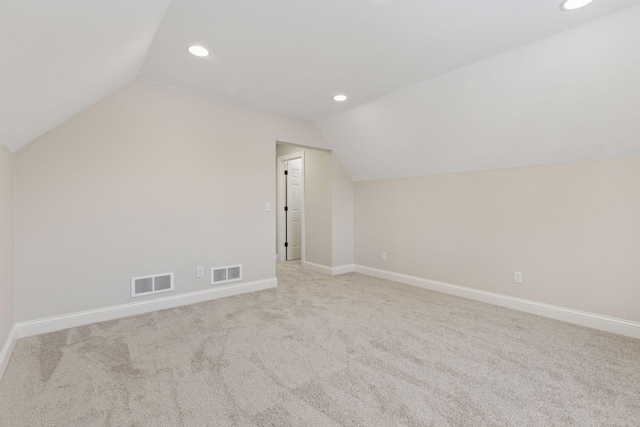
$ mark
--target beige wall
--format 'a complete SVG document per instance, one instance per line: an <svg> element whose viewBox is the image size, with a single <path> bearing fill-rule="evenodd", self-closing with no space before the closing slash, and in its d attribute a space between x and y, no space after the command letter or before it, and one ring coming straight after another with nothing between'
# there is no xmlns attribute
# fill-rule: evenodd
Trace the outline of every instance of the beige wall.
<svg viewBox="0 0 640 427"><path fill-rule="evenodd" d="M15 322L14 309L14 189L13 166L13 155L0 143L0 348L1 350Z"/></svg>
<svg viewBox="0 0 640 427"><path fill-rule="evenodd" d="M327 144L313 123L254 110L205 96L140 81L135 81L31 143L15 154L16 204L16 310L18 322L130 302L130 277L173 271L176 275L176 294L210 288L209 278L195 279L196 266L212 267L243 263L245 281L275 277L274 262L275 211L266 212L264 206L267 201L275 205L274 141L284 141L325 148Z"/></svg>
<svg viewBox="0 0 640 427"><path fill-rule="evenodd" d="M357 264L504 294L634 321L640 321L640 157L557 165L530 167L374 181L357 182L355 188L355 248ZM513 283L513 270L523 272L524 284L518 285ZM381 261L381 251L387 251L388 261Z"/></svg>
<svg viewBox="0 0 640 427"><path fill-rule="evenodd" d="M332 244L333 250L332 258L334 267L353 264L354 258L354 218L353 214L354 194L354 184L351 178L334 153L332 157L332 176L333 188L332 195L333 211L332 232L333 240Z"/></svg>
<svg viewBox="0 0 640 427"><path fill-rule="evenodd" d="M305 160L304 169L305 177L305 224L305 261L327 266L332 266L332 156L330 152L289 145L277 144L276 151L277 157L296 152L304 151Z"/></svg>

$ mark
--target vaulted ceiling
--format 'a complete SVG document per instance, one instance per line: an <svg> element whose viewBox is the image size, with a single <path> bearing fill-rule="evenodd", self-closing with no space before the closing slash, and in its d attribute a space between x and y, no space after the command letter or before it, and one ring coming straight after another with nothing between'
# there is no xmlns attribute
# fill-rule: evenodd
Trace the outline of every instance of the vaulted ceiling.
<svg viewBox="0 0 640 427"><path fill-rule="evenodd" d="M120 0L98 1L74 0L0 0L0 142L12 151L18 150L39 136L136 78L170 0Z"/></svg>
<svg viewBox="0 0 640 427"><path fill-rule="evenodd" d="M571 114L561 125L555 119L563 108L586 108L582 102L597 102L602 96L607 107L635 108L640 97L628 72L640 63L636 47L640 38L640 0L595 0L591 5L573 12L559 11L560 0L420 0L312 0L115 0L91 3L84 0L0 0L0 141L13 152L137 77L229 99L246 105L315 121L355 180L521 165L528 154L530 164L634 153L639 143L631 141L633 131L614 135L614 144L598 143L589 127L576 133L580 118ZM616 116L604 108L606 125L636 129L625 113ZM201 59L187 54L187 45L203 44L212 54ZM350 97L342 104L331 99L338 92ZM563 71L579 76L571 80ZM621 95L624 85L632 92Z"/></svg>
<svg viewBox="0 0 640 427"><path fill-rule="evenodd" d="M571 13L559 11L560 0L273 0L173 0L151 48L140 74L143 78L214 95L280 113L313 120L406 87L463 66L575 26L633 4L639 0L600 0L579 11ZM204 60L185 56L185 47L192 44L200 44L211 50L212 55ZM345 104L337 104L331 98L340 92L350 97Z"/></svg>

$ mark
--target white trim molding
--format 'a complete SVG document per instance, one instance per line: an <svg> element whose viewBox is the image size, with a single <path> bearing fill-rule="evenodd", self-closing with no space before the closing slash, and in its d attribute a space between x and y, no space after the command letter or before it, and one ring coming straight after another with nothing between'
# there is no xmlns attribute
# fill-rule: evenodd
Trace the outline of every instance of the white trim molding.
<svg viewBox="0 0 640 427"><path fill-rule="evenodd" d="M339 275L354 272L354 266L355 265L351 264L350 265L346 265L334 267L332 269L332 275Z"/></svg>
<svg viewBox="0 0 640 427"><path fill-rule="evenodd" d="M475 289L457 285L392 272L359 265L355 265L354 271L366 275L397 282L430 290L508 308L583 326L640 339L640 323L548 304Z"/></svg>
<svg viewBox="0 0 640 427"><path fill-rule="evenodd" d="M102 308L22 322L16 323L17 338L21 338L70 328L94 323L127 317L212 300L252 292L273 288L277 287L277 278L272 278L224 286L193 292Z"/></svg>
<svg viewBox="0 0 640 427"><path fill-rule="evenodd" d="M354 266L353 264L334 267L330 267L328 266L310 262L304 260L301 264L303 268L320 273L333 276L348 273L354 271Z"/></svg>
<svg viewBox="0 0 640 427"><path fill-rule="evenodd" d="M15 324L14 324L4 344L0 353L0 380L1 380L7 367L17 339L17 329Z"/></svg>
<svg viewBox="0 0 640 427"><path fill-rule="evenodd" d="M323 265L302 260L301 265L303 268L312 271L328 275L332 275L332 268L328 266Z"/></svg>

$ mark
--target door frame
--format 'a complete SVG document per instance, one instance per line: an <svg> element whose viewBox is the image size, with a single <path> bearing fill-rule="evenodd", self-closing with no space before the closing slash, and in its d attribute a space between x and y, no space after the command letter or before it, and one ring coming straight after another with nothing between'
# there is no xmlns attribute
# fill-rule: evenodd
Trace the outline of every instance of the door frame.
<svg viewBox="0 0 640 427"><path fill-rule="evenodd" d="M301 188L300 192L301 206L301 220L302 224L301 231L301 261L303 266L305 262L305 230L306 226L305 211L305 162L304 151L300 151L278 157L277 185L278 190L277 213L276 212L278 226L277 247L277 261L286 261L286 252L284 249L284 245L286 238L285 232L286 228L286 216L284 212L286 196L286 184L284 178L284 163L291 160L301 159Z"/></svg>

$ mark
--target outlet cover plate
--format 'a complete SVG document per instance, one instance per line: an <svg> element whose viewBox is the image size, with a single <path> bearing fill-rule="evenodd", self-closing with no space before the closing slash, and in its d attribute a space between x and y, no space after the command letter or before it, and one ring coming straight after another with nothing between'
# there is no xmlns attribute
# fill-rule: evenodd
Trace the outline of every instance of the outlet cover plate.
<svg viewBox="0 0 640 427"><path fill-rule="evenodd" d="M523 276L522 272L514 271L514 283L521 284L523 283Z"/></svg>

